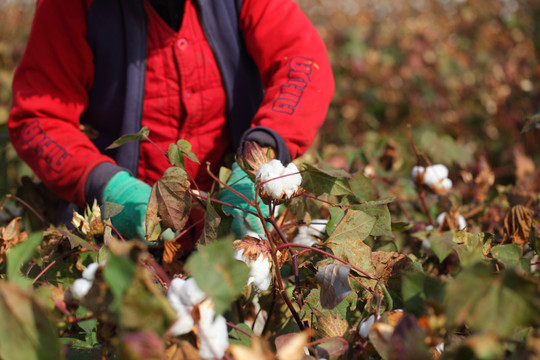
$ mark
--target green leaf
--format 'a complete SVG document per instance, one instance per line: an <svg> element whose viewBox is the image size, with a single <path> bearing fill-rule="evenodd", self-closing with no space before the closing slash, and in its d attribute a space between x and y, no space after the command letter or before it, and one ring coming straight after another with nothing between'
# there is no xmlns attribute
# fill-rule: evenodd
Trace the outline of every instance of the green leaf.
<svg viewBox="0 0 540 360"><path fill-rule="evenodd" d="M330 218L328 223L327 226L327 234L331 235L335 230L337 226L344 216L345 214L345 210L339 207L329 207L328 209L330 214Z"/></svg>
<svg viewBox="0 0 540 360"><path fill-rule="evenodd" d="M131 285L131 283L136 271L136 264L127 258L118 256L111 252L107 263L103 270L103 276L115 298L115 301L118 305L124 295Z"/></svg>
<svg viewBox="0 0 540 360"><path fill-rule="evenodd" d="M358 171L353 178L349 180L349 184L352 192L358 201L362 202L367 201L373 201L378 199L378 193L376 187L372 183L370 179L363 175L362 171Z"/></svg>
<svg viewBox="0 0 540 360"><path fill-rule="evenodd" d="M393 237L391 222L390 212L388 208L387 204L380 205L379 203L364 203L366 204L355 205L351 207L356 210L360 210L371 216L375 218L375 223L372 230L370 234L372 236L382 236Z"/></svg>
<svg viewBox="0 0 540 360"><path fill-rule="evenodd" d="M472 234L465 231L459 231L454 234L453 242L459 245L456 248L461 263L463 267L469 266L486 259L490 251L491 241L493 236L490 234L481 233L477 234Z"/></svg>
<svg viewBox="0 0 540 360"><path fill-rule="evenodd" d="M164 294L152 283L153 279L148 271L138 268L133 278L130 282L122 301L120 323L123 329L128 329L131 331L151 331L162 336L177 318L177 313L172 307Z"/></svg>
<svg viewBox="0 0 540 360"><path fill-rule="evenodd" d="M332 233L328 241L329 242L338 243L344 241L363 242L371 233L377 220L375 217L370 215L363 211L348 209L345 214Z"/></svg>
<svg viewBox="0 0 540 360"><path fill-rule="evenodd" d="M529 260L522 258L522 251L521 247L515 244L504 244L494 246L491 251L492 256L499 262L503 264L505 268L510 268L519 267L523 270L528 271L529 267Z"/></svg>
<svg viewBox="0 0 540 360"><path fill-rule="evenodd" d="M243 262L239 261L234 258L234 248L232 240L226 239L221 239L201 248L195 253L189 257L185 268L191 273L200 289L212 298L216 308L216 314L221 314L225 311L230 308L231 303L241 294L243 288L247 282L249 274L249 269Z"/></svg>
<svg viewBox="0 0 540 360"><path fill-rule="evenodd" d="M106 150L113 149L119 147L124 144L131 141L139 141L147 139L150 131L149 130L145 125L144 127L140 129L138 133L132 134L127 134L122 136L106 148Z"/></svg>
<svg viewBox="0 0 540 360"><path fill-rule="evenodd" d="M14 284L0 281L0 326L0 359L27 359L54 360L63 359L56 326L52 321L48 309L36 299L32 292L24 290Z"/></svg>
<svg viewBox="0 0 540 360"><path fill-rule="evenodd" d="M304 164L306 170L303 174L304 179L303 186L307 191L312 193L316 196L319 196L325 193L338 196L345 195L351 195L353 194L348 181L348 177L337 177L328 171L324 171L308 164ZM338 174L344 175L349 173L344 174L340 173Z"/></svg>
<svg viewBox="0 0 540 360"><path fill-rule="evenodd" d="M529 235L529 243L530 247L534 250L537 255L540 255L540 240L537 233L536 227L531 227L531 229Z"/></svg>
<svg viewBox="0 0 540 360"><path fill-rule="evenodd" d="M536 283L522 276L512 268L499 272L494 272L492 268L484 263L478 263L473 266L464 270L448 285L445 298L445 303L447 310L447 322L452 326L459 326L466 324L472 331L491 332L502 337L509 337L521 326L537 325L540 320L540 314L538 310L540 306L540 292Z"/></svg>
<svg viewBox="0 0 540 360"><path fill-rule="evenodd" d="M438 278L425 274L420 271L416 271L403 274L401 288L405 311L406 310L418 316L425 314L425 308L424 304L428 301L431 303L441 304L444 302L445 284Z"/></svg>
<svg viewBox="0 0 540 360"><path fill-rule="evenodd" d="M11 282L15 283L23 287L27 287L31 285L32 281L29 279L23 276L20 270L24 263L31 259L35 252L37 247L41 242L43 238L43 234L41 232L31 233L28 239L10 249L7 256L7 270L6 268L7 279Z"/></svg>
<svg viewBox="0 0 540 360"><path fill-rule="evenodd" d="M169 161L173 166L176 166L181 168L185 168L185 162L184 158L188 158L190 160L200 164L199 160L196 156L191 150L192 146L187 140L181 139L175 144L170 144L169 148L167 153Z"/></svg>
<svg viewBox="0 0 540 360"><path fill-rule="evenodd" d="M247 346L251 346L251 337L238 330L234 328L230 328L232 329L229 332L229 342L232 344L237 344ZM243 323L238 323L240 324L236 324L237 327L247 333L253 336L254 335L252 330L251 329L247 324Z"/></svg>
<svg viewBox="0 0 540 360"><path fill-rule="evenodd" d="M58 229L58 230L63 236L67 237L72 249L76 248L78 246L85 249L95 252L96 250L89 242L74 234L66 229Z"/></svg>
<svg viewBox="0 0 540 360"><path fill-rule="evenodd" d="M122 205L110 202L105 202L100 208L102 221L103 220L110 219L115 216L119 214L124 208L124 206Z"/></svg>
<svg viewBox="0 0 540 360"><path fill-rule="evenodd" d="M444 261L456 246L456 244L453 240L454 236L454 232L448 231L441 233L437 231L433 231L431 232L424 232L418 233L418 236L427 235L427 240L429 241L431 250L434 252L440 262Z"/></svg>

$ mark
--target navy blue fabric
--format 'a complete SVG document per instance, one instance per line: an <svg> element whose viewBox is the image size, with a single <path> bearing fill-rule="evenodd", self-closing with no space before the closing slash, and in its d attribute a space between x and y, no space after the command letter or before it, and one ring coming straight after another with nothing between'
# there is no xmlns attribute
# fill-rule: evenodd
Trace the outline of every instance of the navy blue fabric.
<svg viewBox="0 0 540 360"><path fill-rule="evenodd" d="M220 71L227 99L227 117L232 143L235 149L239 147L243 133L249 129L253 118L262 101L264 94L263 88L258 69L252 58L248 53L239 26L239 16L242 6L242 0L198 0L200 11L200 18L203 29L216 58Z"/></svg>
<svg viewBox="0 0 540 360"><path fill-rule="evenodd" d="M291 157L286 144L284 140L278 133L271 129L266 127L259 126L251 128L244 133L241 139L241 143L238 149L238 153L241 154L244 141L253 141L264 147L268 146L273 148L276 152L276 158L280 160L283 164L287 164L291 161Z"/></svg>
<svg viewBox="0 0 540 360"><path fill-rule="evenodd" d="M87 34L87 38L94 55L95 72L94 83L90 93L88 107L81 118L81 122L89 125L99 132L99 137L94 142L100 151L114 159L118 165L117 170L126 169L136 176L139 156L139 142L135 141L129 142L116 149L106 151L105 148L122 135L139 132L141 126L146 60L147 21L142 0L94 0L89 10ZM262 101L264 92L258 69L248 52L239 27L239 17L242 6L242 0L195 0L199 17L206 36L213 51L220 71L226 96L226 116L234 149L238 149L251 125L252 120ZM269 129L259 128L258 131L248 133L249 139L268 142L260 145L274 146L282 158L291 160L283 139L278 134ZM89 201L100 194L104 182L108 181L114 172L111 168L98 166L91 172L85 191Z"/></svg>
<svg viewBox="0 0 540 360"><path fill-rule="evenodd" d="M104 149L122 135L139 132L141 126L146 58L146 17L142 1L122 0L95 0L89 10L87 32L87 38L94 55L95 74L94 83L89 95L89 103L87 109L81 118L81 122L89 124L99 132L99 136L94 142L100 151L116 160L119 166L126 168L136 175L139 155L139 145L137 141L129 142L113 151Z"/></svg>

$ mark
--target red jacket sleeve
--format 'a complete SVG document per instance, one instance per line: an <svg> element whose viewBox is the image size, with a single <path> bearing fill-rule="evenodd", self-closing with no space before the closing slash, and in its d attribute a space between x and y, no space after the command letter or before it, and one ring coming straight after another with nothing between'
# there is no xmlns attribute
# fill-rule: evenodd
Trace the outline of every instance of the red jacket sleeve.
<svg viewBox="0 0 540 360"><path fill-rule="evenodd" d="M240 18L240 27L244 35L249 53L253 58L259 69L265 89L265 96L259 110L253 119L252 126L264 126L277 132L284 140L293 159L305 152L312 143L326 116L327 111L334 92L334 80L326 48L315 27L293 0L244 0Z"/></svg>
<svg viewBox="0 0 540 360"><path fill-rule="evenodd" d="M66 200L82 205L84 201L85 182L90 172L97 164L114 161L103 155L80 130L79 119L88 102L88 92L92 85L93 73L93 58L92 53L86 41L86 18L90 0L39 0L27 46L23 58L16 71L13 83L13 100L8 125L11 140L18 154L51 190Z"/></svg>

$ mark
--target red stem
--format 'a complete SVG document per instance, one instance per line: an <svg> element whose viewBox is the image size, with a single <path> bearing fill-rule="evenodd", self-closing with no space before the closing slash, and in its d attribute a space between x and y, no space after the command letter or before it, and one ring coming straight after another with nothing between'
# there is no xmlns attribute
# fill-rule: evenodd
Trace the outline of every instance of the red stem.
<svg viewBox="0 0 540 360"><path fill-rule="evenodd" d="M352 269L361 274L367 278L371 280L377 280L375 279L365 272L359 269L350 263L325 251L320 249L315 248L310 246L299 244L287 243L289 244L282 244L276 247L276 250L279 250L283 248L290 247L298 247L307 249L318 252L341 262L344 264L351 266Z"/></svg>

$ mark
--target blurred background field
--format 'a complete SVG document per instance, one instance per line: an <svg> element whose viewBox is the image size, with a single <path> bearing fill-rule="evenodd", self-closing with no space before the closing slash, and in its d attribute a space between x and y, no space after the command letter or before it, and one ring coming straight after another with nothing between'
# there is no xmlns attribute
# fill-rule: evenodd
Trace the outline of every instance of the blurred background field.
<svg viewBox="0 0 540 360"><path fill-rule="evenodd" d="M520 133L527 119L538 111L540 96L540 0L298 0L300 5L316 26L327 45L336 78L336 93L325 124L313 148L333 165L353 170L368 166L373 159L379 159L392 148L396 155L390 167L406 176L415 160L407 135L408 125L419 148L433 161L460 168L471 167L479 156L483 155L493 167L497 183L514 183L516 160L525 158L536 162L540 138L534 131L524 135ZM0 197L15 191L23 176L31 174L28 168L20 162L9 143L6 128L11 96L11 83L14 70L23 52L36 0L0 0Z"/></svg>

